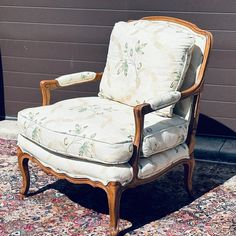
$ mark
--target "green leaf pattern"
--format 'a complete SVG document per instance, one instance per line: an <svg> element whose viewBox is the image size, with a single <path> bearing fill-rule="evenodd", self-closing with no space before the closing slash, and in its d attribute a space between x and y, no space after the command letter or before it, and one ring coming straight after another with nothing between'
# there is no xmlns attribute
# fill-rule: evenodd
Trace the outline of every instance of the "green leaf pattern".
<svg viewBox="0 0 236 236"><path fill-rule="evenodd" d="M27 122L25 121L22 128L24 133L28 133L29 132L32 139L33 140L39 143L41 143L41 131L40 126L44 120L46 120L47 117L39 117L40 113L39 112L33 113L34 112L29 112L28 115L29 122ZM37 124L37 126L34 125Z"/></svg>
<svg viewBox="0 0 236 236"><path fill-rule="evenodd" d="M136 79L139 79L139 75L138 77L139 72L142 68L142 64L139 60L138 62L139 57L137 56L141 55L145 54L144 53L143 49L146 47L147 43L141 43L141 41L139 39L134 46L133 48L129 46L127 42L125 43L124 52L124 57L119 63L120 66L118 66L117 75L124 74L127 78L129 67L129 65L132 65L134 67L136 74Z"/></svg>
<svg viewBox="0 0 236 236"><path fill-rule="evenodd" d="M68 106L68 104L60 106L52 106L52 108L45 111L33 108L24 113L23 131L21 133L26 137L52 150L58 150L66 155L71 156L76 155L74 153L84 159L87 158L91 158L96 159L97 152L97 142L103 142L104 139L101 139L102 126L103 124L107 125L103 138L106 134L109 139L112 135L107 134L108 128L113 130L112 119L116 116L120 114L122 108L115 104L110 104L103 106L99 103L93 104L85 99L84 100L79 107L77 102L69 108L66 108L74 114L78 113L78 120L74 121L69 115L65 117L56 116L57 112L64 106ZM135 125L133 119L132 107L130 112L126 105L122 111L122 115L121 120L128 121L117 125L116 129L119 133L119 138L130 141L134 140L134 135ZM181 143L186 139L188 125L178 125L172 133L176 133L176 142ZM164 141L166 136L164 138L157 141L149 139L145 143L146 147L152 151L152 155L161 146L166 145ZM145 122L145 127L143 137L145 140L145 136L152 136L156 131L156 125L147 119ZM51 132L54 126L47 126L48 122L59 122L62 120L64 123L63 119L65 119L65 124L68 129L65 128L61 129L55 129L55 133ZM170 124L166 124L166 121L157 123L158 127L162 126L164 130L167 127L175 126L175 123L170 120ZM97 129L93 122L98 119L101 119L102 121ZM131 145L128 151L133 152L133 146ZM82 117L81 122L79 117ZM109 142L108 139L104 142ZM57 131L59 135L57 138ZM47 132L44 131L48 128Z"/></svg>

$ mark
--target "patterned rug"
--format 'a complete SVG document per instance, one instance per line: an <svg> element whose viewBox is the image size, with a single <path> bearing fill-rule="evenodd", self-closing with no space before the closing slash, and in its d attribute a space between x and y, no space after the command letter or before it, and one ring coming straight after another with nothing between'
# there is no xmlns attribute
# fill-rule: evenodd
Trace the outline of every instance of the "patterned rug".
<svg viewBox="0 0 236 236"><path fill-rule="evenodd" d="M195 193L195 200L190 200L184 190L183 181L183 168L177 168L153 183L142 186L124 192L121 202L121 221L122 235L156 235L160 236L195 235L204 235L234 236L236 231L236 175L236 166L228 165L197 162L193 181ZM18 194L21 183L21 177L17 166L16 149L16 141L0 139L0 235L22 236L45 236L50 235L62 236L97 235L102 236L108 235L109 220L106 196L102 190L83 185L77 186L44 174L36 165L31 165L31 196L21 201Z"/></svg>

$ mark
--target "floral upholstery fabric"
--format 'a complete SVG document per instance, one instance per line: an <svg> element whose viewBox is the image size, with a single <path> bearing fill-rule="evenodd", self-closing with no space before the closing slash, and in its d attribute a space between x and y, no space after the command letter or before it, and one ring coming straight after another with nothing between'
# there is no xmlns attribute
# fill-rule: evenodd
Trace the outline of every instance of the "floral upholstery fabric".
<svg viewBox="0 0 236 236"><path fill-rule="evenodd" d="M61 87L72 85L74 84L83 82L92 80L96 77L96 73L95 72L91 72L85 71L87 72L81 72L77 73L69 74L64 75L57 78L56 79Z"/></svg>
<svg viewBox="0 0 236 236"><path fill-rule="evenodd" d="M184 81L181 87L180 91L187 89L193 85L198 77L200 68L202 64L203 60L203 56L205 49L206 41L206 37L203 35L198 34L190 29L184 26L178 26L183 28L183 29L188 31L194 36L195 42L189 67L188 68ZM175 105L174 110L173 112L188 120L190 119L190 115L192 106L192 101L193 97L189 97L181 100Z"/></svg>
<svg viewBox="0 0 236 236"><path fill-rule="evenodd" d="M76 158L68 158L68 156L59 155L43 148L29 140L21 135L19 135L18 140L18 144L22 151L30 154L40 161L44 166L49 167L58 173L62 173L66 174L71 177L78 178L87 178L92 180L101 182L105 185L112 181L116 181L124 185L128 183L132 180L133 175L131 166L127 163L124 164L110 165L88 161L86 161ZM169 166L182 159L188 159L188 149L186 144L182 144L174 148L161 153L156 154L149 158L141 158L139 167L139 171L138 175L141 179L152 176L158 173Z"/></svg>
<svg viewBox="0 0 236 236"><path fill-rule="evenodd" d="M97 97L87 97L85 98L78 98L66 100L47 106L26 109L18 113L18 123L20 130L20 134L47 149L57 153L72 157L109 164L114 164L125 163L131 158L133 151L133 147L132 143L134 138L135 126L133 111L132 107L110 100ZM145 157L174 147L184 142L186 138L188 130L188 122L175 114L172 118L162 117L154 113L151 113L145 116L142 152Z"/></svg>
<svg viewBox="0 0 236 236"><path fill-rule="evenodd" d="M180 99L181 97L181 93L177 91L175 91L173 92L164 93L158 94L158 95L155 99L146 101L150 104L150 105L153 110L158 110L168 106L172 104L173 104L177 103Z"/></svg>
<svg viewBox="0 0 236 236"><path fill-rule="evenodd" d="M184 143L180 145L179 145L174 148L167 150L151 156L152 157L146 158L142 158L139 164L139 171L138 176L140 179L144 179L152 176L162 171L173 164L183 159L189 159L189 151L188 146Z"/></svg>
<svg viewBox="0 0 236 236"><path fill-rule="evenodd" d="M156 98L160 93L174 91L180 88L188 68L194 43L194 37L189 31L185 30L177 25L169 22L159 21L150 21L140 20L127 23L125 22L119 22L115 24L111 35L106 65L100 85L100 91L99 96L108 98L132 106L143 103ZM162 115L171 117L173 106L159 110L158 113Z"/></svg>

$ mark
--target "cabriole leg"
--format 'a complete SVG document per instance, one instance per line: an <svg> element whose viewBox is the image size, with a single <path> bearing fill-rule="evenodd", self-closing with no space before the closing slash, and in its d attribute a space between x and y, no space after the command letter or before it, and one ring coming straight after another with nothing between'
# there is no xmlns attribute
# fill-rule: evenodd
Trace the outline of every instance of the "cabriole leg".
<svg viewBox="0 0 236 236"><path fill-rule="evenodd" d="M27 194L30 186L30 176L29 172L28 163L29 159L24 154L21 150L18 150L18 162L19 168L21 172L23 180L23 184L21 189L20 192L21 198L23 198L28 195Z"/></svg>
<svg viewBox="0 0 236 236"><path fill-rule="evenodd" d="M117 236L119 233L119 228L118 226L119 222L120 206L120 202L122 191L121 185L120 184L115 182L112 182L108 184L107 189L107 195L109 208L110 222L110 235L113 236Z"/></svg>
<svg viewBox="0 0 236 236"><path fill-rule="evenodd" d="M190 160L186 163L184 165L184 173L185 183L186 189L189 195L192 196L193 196L192 185L192 181L193 173L195 165L195 160L193 155L192 153Z"/></svg>

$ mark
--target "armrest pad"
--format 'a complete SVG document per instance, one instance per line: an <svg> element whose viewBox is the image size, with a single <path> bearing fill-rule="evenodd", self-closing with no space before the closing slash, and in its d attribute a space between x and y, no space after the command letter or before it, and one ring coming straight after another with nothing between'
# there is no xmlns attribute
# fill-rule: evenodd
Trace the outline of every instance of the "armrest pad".
<svg viewBox="0 0 236 236"><path fill-rule="evenodd" d="M158 110L166 107L176 103L180 100L181 96L181 92L177 91L173 91L171 92L163 93L159 94L157 98L148 100L147 102L148 102L153 110Z"/></svg>
<svg viewBox="0 0 236 236"><path fill-rule="evenodd" d="M78 83L87 81L94 80L96 76L96 73L94 72L84 71L86 72L82 72L70 74L64 75L57 78L54 80L57 80L59 85L62 87L68 86L71 85Z"/></svg>

